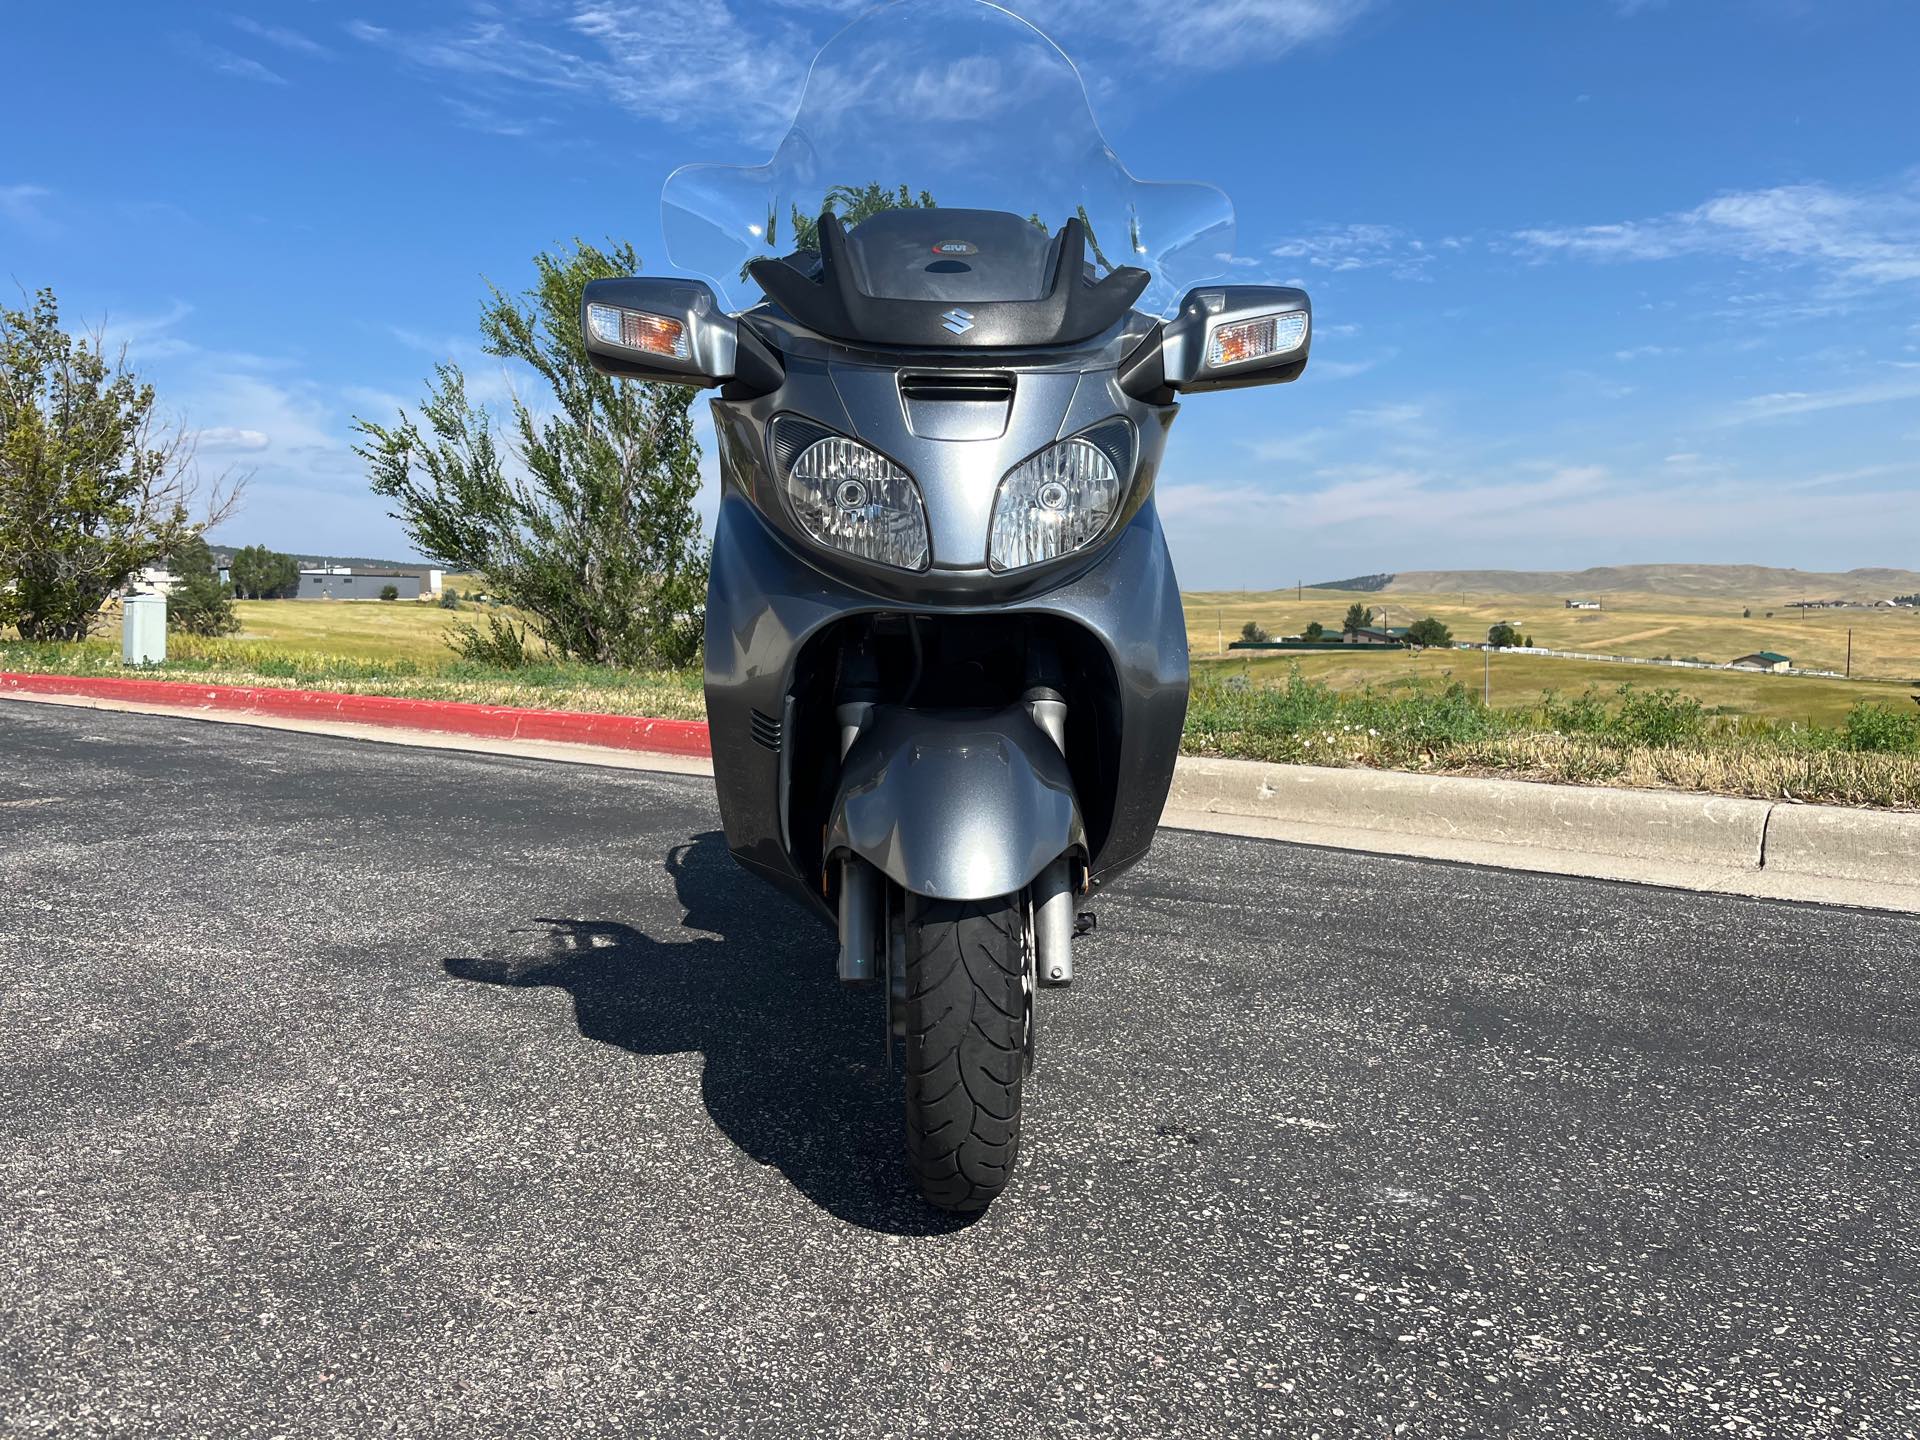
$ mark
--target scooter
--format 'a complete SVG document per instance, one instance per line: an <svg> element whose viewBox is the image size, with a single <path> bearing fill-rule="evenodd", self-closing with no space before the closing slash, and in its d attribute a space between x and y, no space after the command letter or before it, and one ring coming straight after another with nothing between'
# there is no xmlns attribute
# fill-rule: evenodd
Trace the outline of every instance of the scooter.
<svg viewBox="0 0 1920 1440"><path fill-rule="evenodd" d="M1137 307L1153 269L1104 262L1084 208L1044 217L991 208L874 208L851 224L829 208L816 215L807 247L746 262L761 299L731 314L707 280L644 276L590 281L582 299L582 335L593 364L608 375L710 388L722 486L705 619L705 687L720 811L729 848L744 868L799 898L838 931L838 978L884 996L886 1045L904 1049L906 1161L923 1197L947 1211L981 1211L1004 1191L1015 1168L1038 990L1071 984L1081 908L1148 852L1179 752L1190 678L1182 604L1152 492L1170 425L1184 394L1293 381L1307 365L1312 313L1300 289L1219 283L1189 288L1169 319Z"/></svg>

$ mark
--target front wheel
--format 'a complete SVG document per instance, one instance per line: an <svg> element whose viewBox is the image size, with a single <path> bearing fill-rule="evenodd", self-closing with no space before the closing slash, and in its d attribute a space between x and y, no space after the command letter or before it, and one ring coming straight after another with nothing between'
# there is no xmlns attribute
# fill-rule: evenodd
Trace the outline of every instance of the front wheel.
<svg viewBox="0 0 1920 1440"><path fill-rule="evenodd" d="M1017 1155L1029 1020L1024 913L1019 895L979 901L937 900L906 895L905 956L905 1102L908 1165L923 1196L936 1207L957 1212L982 1211L1007 1187Z"/></svg>

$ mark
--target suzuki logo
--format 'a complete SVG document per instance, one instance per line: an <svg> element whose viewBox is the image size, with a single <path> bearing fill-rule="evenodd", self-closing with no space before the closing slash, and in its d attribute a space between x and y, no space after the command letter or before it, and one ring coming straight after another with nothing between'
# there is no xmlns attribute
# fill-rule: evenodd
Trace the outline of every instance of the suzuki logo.
<svg viewBox="0 0 1920 1440"><path fill-rule="evenodd" d="M974 323L972 313L956 307L942 314L943 328L956 335L964 334L974 328Z"/></svg>

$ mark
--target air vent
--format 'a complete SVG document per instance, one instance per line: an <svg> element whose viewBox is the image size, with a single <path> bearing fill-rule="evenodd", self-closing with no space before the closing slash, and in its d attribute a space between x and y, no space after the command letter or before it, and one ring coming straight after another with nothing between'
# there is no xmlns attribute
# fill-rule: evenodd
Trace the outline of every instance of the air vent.
<svg viewBox="0 0 1920 1440"><path fill-rule="evenodd" d="M910 430L920 438L940 440L979 440L1000 438L1005 432L1015 389L1014 375L1006 373L940 371L902 373L899 386Z"/></svg>
<svg viewBox="0 0 1920 1440"><path fill-rule="evenodd" d="M779 720L764 714L753 708L750 712L750 722L752 737L756 743L769 750L778 752L782 746L783 723Z"/></svg>
<svg viewBox="0 0 1920 1440"><path fill-rule="evenodd" d="M980 373L932 372L902 374L899 381L901 393L909 402L989 402L1004 405L1011 401L1014 390L1013 375L1002 373Z"/></svg>

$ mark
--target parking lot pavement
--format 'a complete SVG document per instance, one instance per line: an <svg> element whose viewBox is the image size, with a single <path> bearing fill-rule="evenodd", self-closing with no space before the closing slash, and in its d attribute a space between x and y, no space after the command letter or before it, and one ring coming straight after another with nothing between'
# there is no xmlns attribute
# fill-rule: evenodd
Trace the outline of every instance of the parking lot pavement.
<svg viewBox="0 0 1920 1440"><path fill-rule="evenodd" d="M1021 1170L1009 1195L971 1226L922 1209L903 1188L897 1078L884 1067L878 997L837 987L827 931L731 866L706 781L12 703L0 715L0 1436L877 1436L1910 1436L1920 1430L1919 921L1173 832L1101 906L1070 993L1046 992Z"/></svg>

